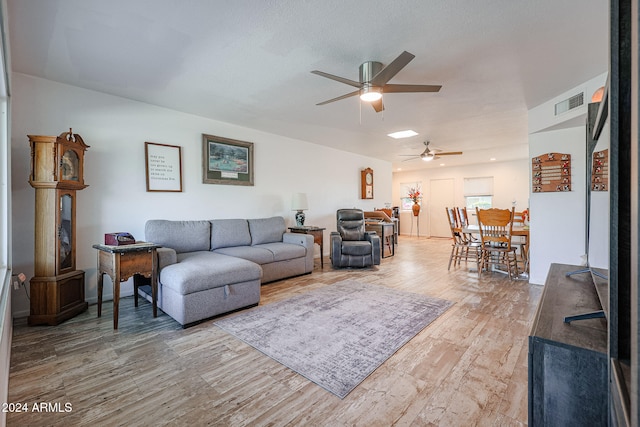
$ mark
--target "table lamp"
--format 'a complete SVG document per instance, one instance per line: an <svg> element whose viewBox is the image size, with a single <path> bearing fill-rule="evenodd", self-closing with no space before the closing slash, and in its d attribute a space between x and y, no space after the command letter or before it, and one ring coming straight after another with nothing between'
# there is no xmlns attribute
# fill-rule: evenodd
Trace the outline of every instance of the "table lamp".
<svg viewBox="0 0 640 427"><path fill-rule="evenodd" d="M308 204L307 197L306 193L294 193L292 200L292 210L297 211L295 215L296 223L297 226L304 226L305 217L304 210L308 210Z"/></svg>

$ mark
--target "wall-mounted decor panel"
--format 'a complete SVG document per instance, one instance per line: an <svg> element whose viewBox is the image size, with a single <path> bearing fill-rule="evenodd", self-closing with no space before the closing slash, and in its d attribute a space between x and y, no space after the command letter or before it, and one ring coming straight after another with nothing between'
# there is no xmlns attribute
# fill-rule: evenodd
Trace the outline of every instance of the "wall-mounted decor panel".
<svg viewBox="0 0 640 427"><path fill-rule="evenodd" d="M608 182L609 160L608 149L593 153L592 171L591 180L591 191L608 191L609 187Z"/></svg>
<svg viewBox="0 0 640 427"><path fill-rule="evenodd" d="M536 193L545 192L562 192L571 191L571 155L560 153L548 153L532 158L532 192Z"/></svg>

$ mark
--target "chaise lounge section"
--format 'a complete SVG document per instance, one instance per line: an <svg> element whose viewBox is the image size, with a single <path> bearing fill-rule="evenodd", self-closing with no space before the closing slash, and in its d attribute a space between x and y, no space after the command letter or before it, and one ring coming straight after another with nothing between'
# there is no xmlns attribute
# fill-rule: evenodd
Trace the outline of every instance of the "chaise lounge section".
<svg viewBox="0 0 640 427"><path fill-rule="evenodd" d="M260 285L266 283L311 272L313 268L313 236L286 232L285 220L281 217L254 219L226 219L191 221L149 220L145 226L145 240L162 246L158 251L158 306L182 325L186 327L212 317L239 309L257 305L260 300Z"/></svg>

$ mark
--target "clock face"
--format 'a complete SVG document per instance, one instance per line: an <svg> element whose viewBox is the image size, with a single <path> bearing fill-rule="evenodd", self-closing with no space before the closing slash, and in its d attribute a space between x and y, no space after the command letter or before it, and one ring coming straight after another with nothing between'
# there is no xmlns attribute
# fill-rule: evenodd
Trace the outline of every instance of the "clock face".
<svg viewBox="0 0 640 427"><path fill-rule="evenodd" d="M63 155L60 166L61 170L61 179L69 181L78 181L79 179L78 175L79 171L78 170L79 160L77 154L72 150L67 150Z"/></svg>
<svg viewBox="0 0 640 427"><path fill-rule="evenodd" d="M372 173L366 173L365 177L366 183L366 184L371 185L373 181Z"/></svg>

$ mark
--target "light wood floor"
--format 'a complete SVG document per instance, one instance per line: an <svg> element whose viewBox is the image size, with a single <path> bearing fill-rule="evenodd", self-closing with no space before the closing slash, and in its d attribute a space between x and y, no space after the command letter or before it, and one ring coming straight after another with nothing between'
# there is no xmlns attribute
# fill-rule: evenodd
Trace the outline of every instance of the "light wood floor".
<svg viewBox="0 0 640 427"><path fill-rule="evenodd" d="M96 318L96 306L57 327L27 327L24 320L15 320L12 349L9 394L10 402L28 404L29 413L8 413L8 426L142 425L291 426L424 426L514 426L527 424L527 336L543 288L520 281L510 281L500 273L485 273L481 279L463 266L447 272L449 240L401 237L395 257L383 259L381 266L365 270L333 270L326 259L323 271L317 259L313 274L263 285L261 304L267 304L348 278L455 301L455 305L411 340L346 397L342 400L207 322L184 330L163 312L154 320L148 302L134 310L132 297L121 300L119 331L113 332L111 304L106 303L101 320ZM32 405L47 402L60 412L33 413ZM66 403L72 404L69 412L64 412Z"/></svg>

